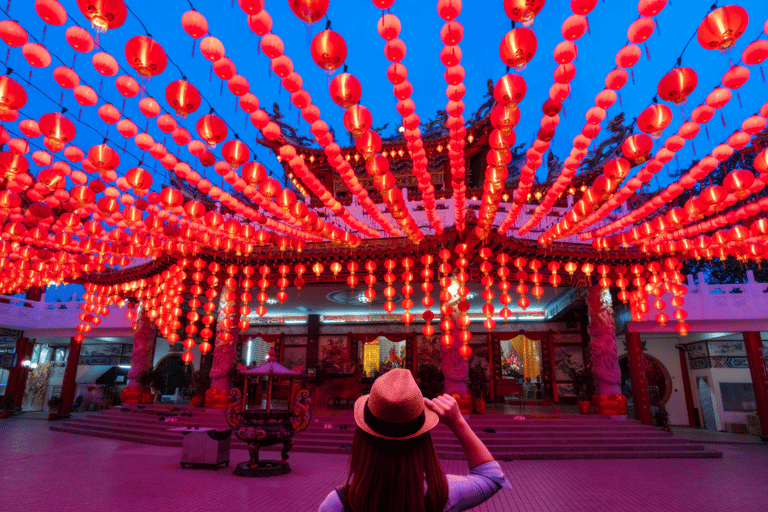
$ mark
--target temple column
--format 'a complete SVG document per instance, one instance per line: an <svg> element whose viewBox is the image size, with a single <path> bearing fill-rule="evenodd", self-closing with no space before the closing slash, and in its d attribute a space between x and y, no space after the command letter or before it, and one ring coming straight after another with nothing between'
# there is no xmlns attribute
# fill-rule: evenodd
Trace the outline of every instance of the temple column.
<svg viewBox="0 0 768 512"><path fill-rule="evenodd" d="M205 407L210 408L226 408L229 401L228 395L231 387L229 372L232 366L236 363L239 332L237 325L239 318L239 312L240 300L237 293L237 288L223 285L219 304L212 366L209 374L211 379L211 387L206 393L206 400Z"/></svg>
<svg viewBox="0 0 768 512"><path fill-rule="evenodd" d="M16 358L14 367L10 370L5 393L7 395L13 395L16 399L16 403L19 403L20 397L23 397L24 387L19 386L23 375L28 369L22 364L26 357L27 351L27 347L29 343L29 339L25 337L21 337L16 340L15 352Z"/></svg>
<svg viewBox="0 0 768 512"><path fill-rule="evenodd" d="M621 394L620 378L621 374L618 362L618 356L616 344L614 316L610 291L597 286L593 286L587 289L586 299L588 308L589 322L587 329L590 336L590 347L592 356L593 370L596 382L596 394L605 396Z"/></svg>
<svg viewBox="0 0 768 512"><path fill-rule="evenodd" d="M464 357L460 355L458 349L462 344L458 340L459 328L455 326L450 332L455 342L448 347L441 345L441 365L443 374L445 378L444 385L444 392L450 394L457 393L461 395L468 394L468 361Z"/></svg>
<svg viewBox="0 0 768 512"><path fill-rule="evenodd" d="M74 336L70 340L70 348L65 370L61 392L61 402L57 411L58 415L66 415L70 414L71 406L73 402L76 389L76 378L80 357L82 342L76 340Z"/></svg>
<svg viewBox="0 0 768 512"><path fill-rule="evenodd" d="M643 351L642 343L639 332L628 332L626 335L626 341L628 356L628 363L630 374L635 418L645 425L652 425L652 419L649 395L644 372Z"/></svg>
<svg viewBox="0 0 768 512"><path fill-rule="evenodd" d="M121 401L127 403L141 403L142 395L145 391L149 394L150 390L144 390L138 382L139 375L145 370L153 369L154 350L157 338L157 330L154 323L147 315L147 311L143 306L139 306L137 313L136 325L134 337L130 368L128 374L128 385L121 392Z"/></svg>
<svg viewBox="0 0 768 512"><path fill-rule="evenodd" d="M768 441L768 370L766 370L766 362L763 350L761 336L760 332L744 332L743 334L756 403L758 416L760 421L762 440Z"/></svg>
<svg viewBox="0 0 768 512"><path fill-rule="evenodd" d="M688 420L688 424L692 427L696 426L696 415L694 409L693 395L688 368L686 351L684 347L678 346L681 371L682 375Z"/></svg>

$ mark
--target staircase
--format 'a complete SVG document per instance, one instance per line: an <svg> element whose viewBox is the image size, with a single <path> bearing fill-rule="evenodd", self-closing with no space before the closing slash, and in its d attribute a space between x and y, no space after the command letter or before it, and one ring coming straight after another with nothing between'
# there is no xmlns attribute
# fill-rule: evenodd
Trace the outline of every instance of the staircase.
<svg viewBox="0 0 768 512"><path fill-rule="evenodd" d="M510 415L487 414L470 416L468 423L496 458L502 460L526 459L649 458L720 458L722 454L686 440L641 424L635 420L614 420L608 417L596 415L566 415L516 420ZM183 434L168 429L189 426L210 427L228 430L223 411L179 406L179 412L150 406L140 409L133 406L126 411L115 408L51 424L50 430L149 444L168 446L182 446ZM292 452L349 453L355 429L355 423L350 411L321 411L315 414L309 427L295 436ZM457 440L446 426L438 425L432 432L433 441L440 457L446 459L463 459L464 454ZM231 449L246 449L246 444L233 436ZM175 422L159 421L158 412L167 415L165 419L176 418ZM262 450L279 451L283 446L275 445ZM183 412L192 413L191 417L178 415Z"/></svg>

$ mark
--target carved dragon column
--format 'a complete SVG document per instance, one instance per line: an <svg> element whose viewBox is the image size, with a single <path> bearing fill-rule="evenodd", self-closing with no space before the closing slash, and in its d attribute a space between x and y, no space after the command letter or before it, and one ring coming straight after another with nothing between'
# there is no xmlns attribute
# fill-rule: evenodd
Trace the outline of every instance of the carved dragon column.
<svg viewBox="0 0 768 512"><path fill-rule="evenodd" d="M441 345L441 362L442 372L445 378L444 385L444 392L450 394L457 393L463 395L468 393L468 362L464 357L459 354L458 349L461 344L458 340L459 329L455 327L450 331L454 339L454 343L448 347Z"/></svg>
<svg viewBox="0 0 768 512"><path fill-rule="evenodd" d="M220 299L212 366L210 371L211 387L206 393L206 407L226 409L229 402L228 394L231 386L231 382L228 373L237 360L237 351L239 331L236 327L239 320L239 299L236 288L229 287L225 284L222 288L221 298Z"/></svg>
<svg viewBox="0 0 768 512"><path fill-rule="evenodd" d="M157 337L157 330L153 322L147 315L146 309L140 305L137 311L136 323L131 360L131 366L128 373L128 385L121 392L121 401L127 403L141 403L142 395L144 391L138 382L138 377L144 370L152 369L153 363L154 349ZM150 393L149 388L145 392Z"/></svg>
<svg viewBox="0 0 768 512"><path fill-rule="evenodd" d="M620 407L608 407L604 411L598 404L603 401L616 399L621 393L621 374L619 366L615 334L614 316L610 291L597 286L588 287L586 298L589 318L588 331L590 338L593 371L596 383L596 396L594 400L596 413L614 415L621 414ZM626 410L624 405L624 415Z"/></svg>

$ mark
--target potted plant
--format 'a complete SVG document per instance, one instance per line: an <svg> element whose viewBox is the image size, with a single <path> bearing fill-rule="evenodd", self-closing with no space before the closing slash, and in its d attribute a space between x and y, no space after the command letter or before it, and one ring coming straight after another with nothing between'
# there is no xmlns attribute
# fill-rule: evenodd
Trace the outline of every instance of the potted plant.
<svg viewBox="0 0 768 512"><path fill-rule="evenodd" d="M2 402L0 405L0 418L8 418L13 410L15 405L15 400L16 400L14 395L6 394L3 398Z"/></svg>
<svg viewBox="0 0 768 512"><path fill-rule="evenodd" d="M162 397L162 389L165 385L165 381L164 377L160 368L156 368L150 371L150 383L156 395L156 401L161 401Z"/></svg>
<svg viewBox="0 0 768 512"><path fill-rule="evenodd" d="M444 382L445 378L440 368L436 364L428 363L420 365L419 366L416 377L416 382L425 398L433 399L442 394L444 387Z"/></svg>
<svg viewBox="0 0 768 512"><path fill-rule="evenodd" d="M52 396L47 402L49 410L49 415L48 419L51 420L55 419L58 415L57 411L61 405L62 401L61 396Z"/></svg>
<svg viewBox="0 0 768 512"><path fill-rule="evenodd" d="M568 368L567 372L572 382L573 388L578 400L577 405L581 414L589 414L591 409L591 397L595 390L594 377L591 368L582 366Z"/></svg>
<svg viewBox="0 0 768 512"><path fill-rule="evenodd" d="M190 386L193 391L193 395L190 402L190 406L200 407L204 407L205 403L205 392L211 387L211 380L208 372L204 372L203 370L197 370L192 375L190 383Z"/></svg>
<svg viewBox="0 0 768 512"><path fill-rule="evenodd" d="M469 368L468 377L468 385L472 398L473 408L475 413L484 414L486 411L486 406L484 398L487 393L489 388L487 371L478 360L474 365Z"/></svg>
<svg viewBox="0 0 768 512"><path fill-rule="evenodd" d="M671 432L668 413L663 405L659 405L654 417L657 426L661 431Z"/></svg>

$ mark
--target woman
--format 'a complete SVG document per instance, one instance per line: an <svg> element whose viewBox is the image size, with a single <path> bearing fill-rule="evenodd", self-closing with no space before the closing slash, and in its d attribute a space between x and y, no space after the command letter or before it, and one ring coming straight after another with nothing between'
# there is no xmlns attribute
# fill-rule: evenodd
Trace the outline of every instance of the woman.
<svg viewBox="0 0 768 512"><path fill-rule="evenodd" d="M353 441L347 485L338 487L328 495L319 508L319 512L450 512L470 509L489 499L503 486L510 487L499 466L485 446L469 427L461 414L456 400L447 394L432 400L424 399L409 370L393 369L375 380L370 394L359 398L355 403L354 416L358 427ZM470 470L469 476L446 475L439 461L429 431L441 421L450 428L464 449Z"/></svg>

